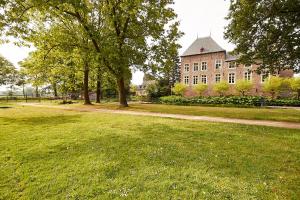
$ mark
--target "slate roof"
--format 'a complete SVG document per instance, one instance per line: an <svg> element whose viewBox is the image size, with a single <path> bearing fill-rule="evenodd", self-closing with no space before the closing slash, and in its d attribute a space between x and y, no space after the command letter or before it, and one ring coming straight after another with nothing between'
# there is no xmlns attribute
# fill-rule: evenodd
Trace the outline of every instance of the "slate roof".
<svg viewBox="0 0 300 200"><path fill-rule="evenodd" d="M226 51L221 47L210 37L205 37L203 38L199 38L193 42L193 43L182 55L182 57L187 56L203 54L219 52Z"/></svg>

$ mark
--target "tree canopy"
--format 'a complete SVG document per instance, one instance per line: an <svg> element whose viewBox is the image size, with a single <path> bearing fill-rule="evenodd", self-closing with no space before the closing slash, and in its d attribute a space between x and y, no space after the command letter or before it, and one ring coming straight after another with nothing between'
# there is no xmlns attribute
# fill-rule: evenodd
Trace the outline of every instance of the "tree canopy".
<svg viewBox="0 0 300 200"><path fill-rule="evenodd" d="M226 38L236 45L235 53L240 55L239 62L247 64L256 63L260 64L261 66L258 71L267 70L273 73L286 69L292 69L298 72L300 71L300 1L290 0L231 0L230 12L227 17L229 24L226 28L225 34Z"/></svg>
<svg viewBox="0 0 300 200"><path fill-rule="evenodd" d="M9 1L1 1L2 12L0 12L0 33L22 39L22 42L35 42L41 40L41 46L45 42L54 44L48 46L49 51L57 46L51 41L54 39L65 38L60 35L69 35L68 40L62 40L56 45L62 45L67 43L67 49L74 40L78 48L78 36L85 40L88 47L92 45L94 53L96 53L95 60L115 78L119 90L120 104L127 107L126 94L126 85L131 77L131 69L140 69L147 70L156 68L163 71L164 67L161 68L157 66L166 66L166 68L174 64L169 61L176 57L177 50L178 46L177 41L181 34L178 29L178 24L174 10L169 6L174 3L173 0L150 1L148 0L109 0L98 1L90 0L86 1L68 0L55 0L51 1L37 0L26 0L22 1L14 0ZM40 40L39 37L41 32L47 36Z"/></svg>

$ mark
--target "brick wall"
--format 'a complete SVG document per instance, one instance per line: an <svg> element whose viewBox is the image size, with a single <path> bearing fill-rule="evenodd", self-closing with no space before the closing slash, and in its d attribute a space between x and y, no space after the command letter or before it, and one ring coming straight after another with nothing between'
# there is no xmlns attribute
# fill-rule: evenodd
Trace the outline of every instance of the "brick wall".
<svg viewBox="0 0 300 200"><path fill-rule="evenodd" d="M235 73L235 83L238 81L236 80L244 79L245 72L251 71L251 79L253 83L253 88L250 93L252 95L263 95L262 86L262 76L254 72L258 66L256 65L251 65L251 67L246 67L243 65L236 66L235 68L231 69L229 67L230 62L226 62L226 57L225 52L218 52L214 53L198 55L182 57L181 60L181 80L183 84L185 81L185 77L189 77L189 83L188 81L189 88L185 95L188 96L196 96L192 89L193 85L193 77L198 75L198 83L202 83L201 82L202 75L207 77L208 91L203 95L210 96L214 96L218 95L213 91L213 86L216 82L215 78L216 74L220 74L222 80L228 82L229 78L229 73ZM290 70L286 70L278 74L282 77L292 77L294 73ZM230 85L230 89L228 93L234 95L238 93L234 90L235 84L231 84ZM207 70L201 70L202 61L207 63ZM220 69L216 69L216 60L221 60L221 65ZM194 63L198 63L198 70L194 70ZM185 70L185 65L189 65L189 70L187 73Z"/></svg>

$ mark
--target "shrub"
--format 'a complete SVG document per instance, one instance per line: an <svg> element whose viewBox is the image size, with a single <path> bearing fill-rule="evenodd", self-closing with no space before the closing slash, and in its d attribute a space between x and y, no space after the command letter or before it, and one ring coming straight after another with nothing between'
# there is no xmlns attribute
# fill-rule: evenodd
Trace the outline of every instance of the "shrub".
<svg viewBox="0 0 300 200"><path fill-rule="evenodd" d="M290 87L292 91L297 93L297 98L299 101L300 95L300 77L293 77L295 78L291 78L289 81Z"/></svg>
<svg viewBox="0 0 300 200"><path fill-rule="evenodd" d="M203 97L187 98L179 96L168 96L164 97L160 97L160 103L164 104L179 105L226 105L243 107L254 106L259 106L263 105L270 106L300 106L300 100L290 99L265 99L259 96L247 96L241 97L237 96L223 97Z"/></svg>
<svg viewBox="0 0 300 200"><path fill-rule="evenodd" d="M264 91L271 94L272 98L272 99L276 98L279 92L280 92L283 85L283 79L279 77L273 76L271 77L264 83L263 88Z"/></svg>
<svg viewBox="0 0 300 200"><path fill-rule="evenodd" d="M193 87L193 89L197 94L198 96L202 96L205 91L207 90L208 86L205 84L201 83L196 85Z"/></svg>
<svg viewBox="0 0 300 200"><path fill-rule="evenodd" d="M243 80L238 80L235 86L236 90L243 96L245 96L245 94L246 94L252 89L253 85L251 81Z"/></svg>
<svg viewBox="0 0 300 200"><path fill-rule="evenodd" d="M213 90L219 94L220 96L224 96L229 89L230 86L229 85L226 81L222 81L220 82L215 84L213 88Z"/></svg>
<svg viewBox="0 0 300 200"><path fill-rule="evenodd" d="M187 89L187 85L180 83L176 83L172 89L172 92L174 92L174 94L181 96L185 95L184 94Z"/></svg>

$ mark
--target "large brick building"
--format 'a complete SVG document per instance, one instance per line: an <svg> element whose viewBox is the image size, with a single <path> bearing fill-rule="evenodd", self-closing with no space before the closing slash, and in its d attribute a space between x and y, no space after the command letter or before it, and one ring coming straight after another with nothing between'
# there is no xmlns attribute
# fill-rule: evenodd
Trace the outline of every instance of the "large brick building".
<svg viewBox="0 0 300 200"><path fill-rule="evenodd" d="M223 80L230 84L230 89L229 94L236 94L234 85L236 84L237 80L244 79L249 80L253 82L253 88L251 91L252 95L263 95L262 85L267 78L270 77L268 73L259 74L254 71L259 67L254 64L249 66L241 65L236 65L236 57L231 55L225 50L221 47L210 37L206 37L204 38L199 38L185 51L181 57L181 82L189 86L189 89L186 94L187 96L191 96L195 95L192 89L193 85L200 83L208 84L208 89L205 95L216 95L213 90L213 85ZM294 72L290 71L282 71L277 75L284 77L292 77Z"/></svg>

